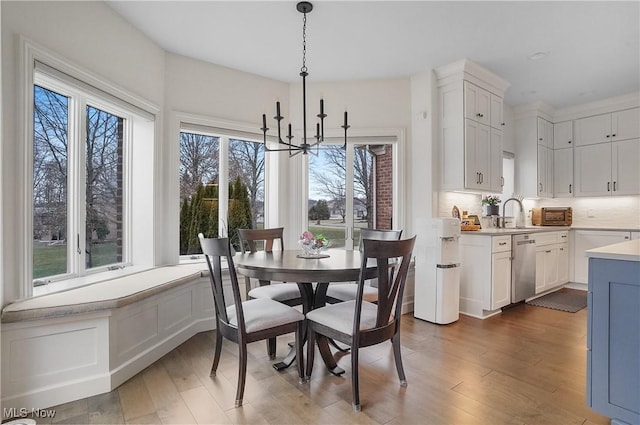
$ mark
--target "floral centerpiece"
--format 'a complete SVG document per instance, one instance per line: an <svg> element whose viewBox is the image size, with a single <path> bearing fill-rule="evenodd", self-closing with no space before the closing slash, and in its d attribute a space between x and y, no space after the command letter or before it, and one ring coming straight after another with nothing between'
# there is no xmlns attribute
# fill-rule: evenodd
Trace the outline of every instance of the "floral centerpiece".
<svg viewBox="0 0 640 425"><path fill-rule="evenodd" d="M482 205L486 205L486 215L488 216L495 215L499 215L499 203L501 203L499 196L495 195L486 195L482 200Z"/></svg>
<svg viewBox="0 0 640 425"><path fill-rule="evenodd" d="M307 230L301 234L298 242L302 250L304 255L316 255L320 254L320 251L325 249L329 247L330 241L323 234L319 234L315 235L311 232Z"/></svg>

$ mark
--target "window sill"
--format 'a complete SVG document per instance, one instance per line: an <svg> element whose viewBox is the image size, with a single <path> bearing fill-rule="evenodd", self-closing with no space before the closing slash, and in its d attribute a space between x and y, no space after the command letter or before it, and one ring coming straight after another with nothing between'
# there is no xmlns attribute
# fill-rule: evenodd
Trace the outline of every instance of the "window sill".
<svg viewBox="0 0 640 425"><path fill-rule="evenodd" d="M68 316L74 314L88 313L122 307L198 279L204 275L202 267L194 266L165 266L117 276L111 275L108 279L103 276L103 280L64 290L14 302L6 306L2 312L2 323L44 319Z"/></svg>

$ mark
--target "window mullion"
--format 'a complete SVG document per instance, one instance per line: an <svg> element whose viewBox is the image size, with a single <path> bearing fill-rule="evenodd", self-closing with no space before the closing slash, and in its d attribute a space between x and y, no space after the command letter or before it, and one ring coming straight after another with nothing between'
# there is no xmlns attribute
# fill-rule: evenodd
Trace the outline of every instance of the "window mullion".
<svg viewBox="0 0 640 425"><path fill-rule="evenodd" d="M228 230L229 219L228 215L229 197L229 157L229 137L221 135L219 145L219 164L218 193L219 217L224 218L218 221L218 234L222 237L229 237Z"/></svg>
<svg viewBox="0 0 640 425"><path fill-rule="evenodd" d="M69 164L69 236L73 238L70 255L70 271L76 275L83 275L85 271L86 256L85 238L86 228L84 224L86 220L86 195L84 186L86 182L86 169L85 164L86 158L83 141L86 140L86 99L76 96L72 98L70 114L70 127L69 153L70 157Z"/></svg>

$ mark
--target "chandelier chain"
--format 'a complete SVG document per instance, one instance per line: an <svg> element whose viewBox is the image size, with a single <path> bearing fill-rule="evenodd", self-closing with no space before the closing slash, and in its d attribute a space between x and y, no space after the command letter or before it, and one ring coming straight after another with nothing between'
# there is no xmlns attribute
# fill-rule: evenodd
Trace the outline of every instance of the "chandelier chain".
<svg viewBox="0 0 640 425"><path fill-rule="evenodd" d="M307 17L305 12L303 15L303 33L302 31L303 39L303 58L301 72L307 72L306 61L306 27Z"/></svg>

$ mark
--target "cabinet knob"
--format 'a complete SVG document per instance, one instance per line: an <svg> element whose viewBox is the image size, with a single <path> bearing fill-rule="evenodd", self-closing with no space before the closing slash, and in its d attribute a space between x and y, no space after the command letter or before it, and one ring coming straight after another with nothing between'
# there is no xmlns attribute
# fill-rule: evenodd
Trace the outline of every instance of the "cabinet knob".
<svg viewBox="0 0 640 425"><path fill-rule="evenodd" d="M571 144L573 142L570 140L569 139L568 144Z"/></svg>
<svg viewBox="0 0 640 425"><path fill-rule="evenodd" d="M544 138L539 138L539 141L542 141L543 139ZM607 137L608 137L608 136L607 135Z"/></svg>
<svg viewBox="0 0 640 425"><path fill-rule="evenodd" d="M616 134L612 134L612 137L616 137Z"/></svg>
<svg viewBox="0 0 640 425"><path fill-rule="evenodd" d="M606 135L606 138L610 138L610 135Z"/></svg>
<svg viewBox="0 0 640 425"><path fill-rule="evenodd" d="M501 124L501 126L505 126L506 125L503 121Z"/></svg>

